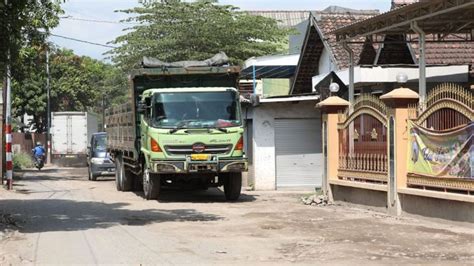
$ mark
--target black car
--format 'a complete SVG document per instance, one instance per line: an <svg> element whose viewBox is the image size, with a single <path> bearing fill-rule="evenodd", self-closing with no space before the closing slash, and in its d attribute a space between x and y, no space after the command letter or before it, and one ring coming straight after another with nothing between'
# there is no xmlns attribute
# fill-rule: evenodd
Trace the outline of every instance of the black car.
<svg viewBox="0 0 474 266"><path fill-rule="evenodd" d="M102 132L92 134L90 145L88 148L88 166L89 180L96 181L98 176L110 176L115 175L115 164L111 160L109 155L107 151L107 133Z"/></svg>

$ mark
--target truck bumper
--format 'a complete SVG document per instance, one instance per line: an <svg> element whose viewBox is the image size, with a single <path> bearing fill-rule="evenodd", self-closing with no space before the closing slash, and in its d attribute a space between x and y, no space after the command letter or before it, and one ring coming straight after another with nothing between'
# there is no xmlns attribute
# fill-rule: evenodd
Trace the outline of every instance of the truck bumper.
<svg viewBox="0 0 474 266"><path fill-rule="evenodd" d="M63 167L82 167L87 166L87 155L85 154L52 154L51 161L54 164Z"/></svg>
<svg viewBox="0 0 474 266"><path fill-rule="evenodd" d="M220 159L209 161L192 161L188 159L186 160L169 161L159 160L152 160L150 163L150 167L152 172L160 174L176 174L199 173L210 173L231 172L246 172L248 169L248 162L247 158L229 158L227 159Z"/></svg>
<svg viewBox="0 0 474 266"><path fill-rule="evenodd" d="M111 163L93 164L92 162L90 166L91 173L92 173L95 175L102 176L106 176L115 175L115 164Z"/></svg>

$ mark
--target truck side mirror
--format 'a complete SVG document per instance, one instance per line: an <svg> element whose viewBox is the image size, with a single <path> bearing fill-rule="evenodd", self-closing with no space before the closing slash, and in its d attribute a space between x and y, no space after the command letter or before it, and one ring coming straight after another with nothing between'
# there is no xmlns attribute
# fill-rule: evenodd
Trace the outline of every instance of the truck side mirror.
<svg viewBox="0 0 474 266"><path fill-rule="evenodd" d="M138 102L137 111L139 114L143 114L146 113L147 108L148 108L146 104L141 102L139 104Z"/></svg>
<svg viewBox="0 0 474 266"><path fill-rule="evenodd" d="M260 103L260 99L259 95L255 94L252 94L250 97L250 101L252 105L253 106L255 107L259 105Z"/></svg>

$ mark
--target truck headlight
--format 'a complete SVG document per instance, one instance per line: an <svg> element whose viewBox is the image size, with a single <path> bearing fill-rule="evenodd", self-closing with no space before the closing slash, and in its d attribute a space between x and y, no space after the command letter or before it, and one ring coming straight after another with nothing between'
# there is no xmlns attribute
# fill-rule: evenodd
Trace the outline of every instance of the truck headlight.
<svg viewBox="0 0 474 266"><path fill-rule="evenodd" d="M91 158L91 163L94 164L99 164L103 163L103 158Z"/></svg>

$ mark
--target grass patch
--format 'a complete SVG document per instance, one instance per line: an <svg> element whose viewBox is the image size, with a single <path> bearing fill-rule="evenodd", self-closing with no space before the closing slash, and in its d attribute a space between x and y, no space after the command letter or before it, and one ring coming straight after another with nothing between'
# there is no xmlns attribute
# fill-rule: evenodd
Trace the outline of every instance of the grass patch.
<svg viewBox="0 0 474 266"><path fill-rule="evenodd" d="M19 170L28 168L32 168L34 165L33 161L30 154L22 152L18 152L20 153L15 153L13 156L13 166L15 170Z"/></svg>

